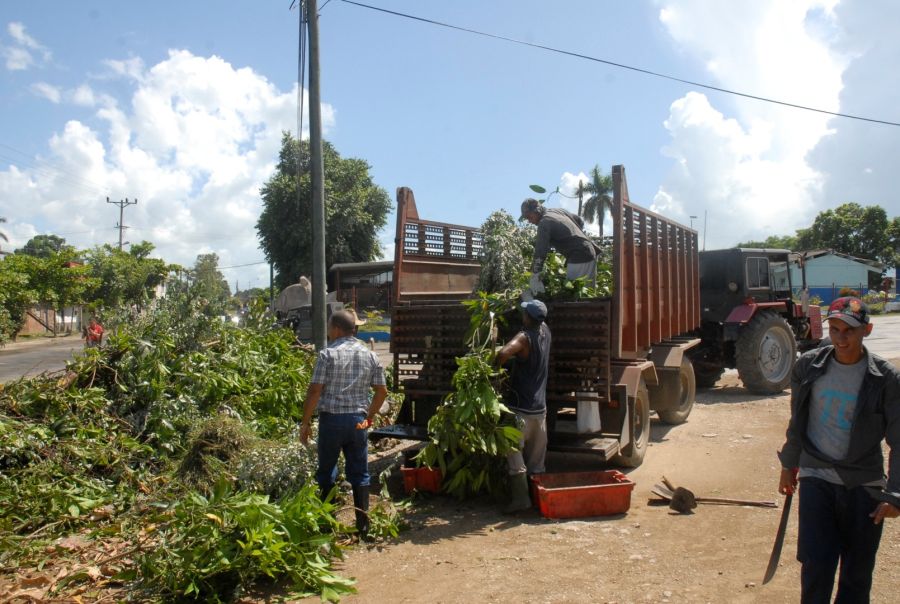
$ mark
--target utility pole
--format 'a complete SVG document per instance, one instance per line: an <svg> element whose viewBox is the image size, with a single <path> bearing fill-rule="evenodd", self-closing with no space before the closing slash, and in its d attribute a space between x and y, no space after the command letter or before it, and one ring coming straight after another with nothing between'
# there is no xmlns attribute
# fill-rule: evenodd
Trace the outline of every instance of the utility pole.
<svg viewBox="0 0 900 604"><path fill-rule="evenodd" d="M130 201L126 198L117 202L111 200L107 196L106 202L120 207L120 217L119 222L116 226L119 231L119 241L118 248L121 252L123 245L123 237L124 229L129 228L124 225L124 208L130 205L136 205L139 200Z"/></svg>
<svg viewBox="0 0 900 604"><path fill-rule="evenodd" d="M312 301L313 340L318 351L326 347L326 294L324 168L322 150L319 43L317 4L316 0L306 0L309 41L309 94L310 142L312 199L313 260Z"/></svg>

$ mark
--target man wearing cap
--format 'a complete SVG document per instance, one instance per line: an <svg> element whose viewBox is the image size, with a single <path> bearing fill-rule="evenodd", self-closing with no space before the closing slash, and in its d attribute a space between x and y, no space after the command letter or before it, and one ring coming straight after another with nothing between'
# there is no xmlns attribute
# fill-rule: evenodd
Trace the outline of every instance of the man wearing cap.
<svg viewBox="0 0 900 604"><path fill-rule="evenodd" d="M346 308L345 310L349 313L354 323L353 336L358 338L358 331L359 327L366 324L366 321L360 319L356 312L353 308Z"/></svg>
<svg viewBox="0 0 900 604"><path fill-rule="evenodd" d="M551 332L545 323L548 308L539 299L522 303L523 329L499 350L496 361L502 366L513 359L510 382L510 394L505 403L516 414L522 434L518 451L509 454L507 459L511 481L512 499L504 511L510 514L530 508L528 474L544 473L547 440L546 421L546 391L551 340Z"/></svg>
<svg viewBox="0 0 900 604"><path fill-rule="evenodd" d="M862 341L872 330L867 305L856 297L841 297L831 303L827 316L831 344L807 352L797 361L792 374L791 415L785 442L779 455L782 467L778 490L783 494L793 493L799 484L799 529L797 558L801 563L801 601L805 603L830 602L836 568L841 564L836 602L868 602L876 556L885 519L900 516L900 374L892 364L867 350ZM882 442L885 438L890 449L887 478L885 480Z"/></svg>
<svg viewBox="0 0 900 604"><path fill-rule="evenodd" d="M352 487L357 529L361 538L367 538L370 476L368 472L367 443L368 429L387 395L384 372L375 353L368 350L361 341L353 337L356 316L345 309L332 314L328 323L329 346L319 352L307 392L300 434L301 443L305 446L309 443L313 411L319 408L318 463L316 475L321 497L325 499L334 487L337 474L337 464L340 453L344 452L346 476ZM367 393L374 389L374 395L370 401Z"/></svg>
<svg viewBox="0 0 900 604"><path fill-rule="evenodd" d="M545 290L540 276L547 254L552 247L566 258L567 274L568 281L585 276L594 285L596 277L596 247L583 230L584 224L582 218L561 208L546 208L535 199L526 199L521 206L521 218L538 227L533 258L532 269L531 290L535 295Z"/></svg>

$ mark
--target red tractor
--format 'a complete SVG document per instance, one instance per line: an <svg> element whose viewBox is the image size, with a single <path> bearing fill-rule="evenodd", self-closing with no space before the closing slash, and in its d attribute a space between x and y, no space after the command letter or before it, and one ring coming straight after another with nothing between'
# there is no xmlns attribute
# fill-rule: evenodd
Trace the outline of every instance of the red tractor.
<svg viewBox="0 0 900 604"><path fill-rule="evenodd" d="M701 252L699 260L701 323L699 333L701 344L689 351L698 387L712 387L726 368L736 368L746 389L759 394L779 393L789 385L793 366L798 352L815 347L822 339L822 321L819 307L807 303L803 256L786 250L735 248ZM791 265L800 268L802 284L792 284ZM794 287L799 287L800 301L793 297Z"/></svg>

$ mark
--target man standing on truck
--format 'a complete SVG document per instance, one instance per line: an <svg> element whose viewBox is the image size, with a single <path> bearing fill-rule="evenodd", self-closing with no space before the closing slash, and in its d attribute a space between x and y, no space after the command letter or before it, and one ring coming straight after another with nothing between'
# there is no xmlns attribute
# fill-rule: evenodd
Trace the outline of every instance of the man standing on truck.
<svg viewBox="0 0 900 604"><path fill-rule="evenodd" d="M538 200L528 198L521 205L521 218L538 227L532 265L531 292L537 295L545 290L540 276L547 254L552 247L566 258L567 279L572 280L585 276L593 286L596 281L596 263L597 251L595 245L584 232L584 224L582 218L561 208L545 208Z"/></svg>
<svg viewBox="0 0 900 604"><path fill-rule="evenodd" d="M829 603L833 588L835 572L840 561L837 602L868 602L876 556L885 519L900 516L900 373L892 364L867 350L862 341L872 330L867 306L856 297L841 297L831 303L827 316L831 344L807 352L796 362L791 379L791 414L786 441L779 455L782 467L778 490L784 495L793 493L799 483L799 529L797 558L801 563L801 601L805 603ZM881 443L886 439L890 448L888 477L885 482Z"/></svg>
<svg viewBox="0 0 900 604"><path fill-rule="evenodd" d="M331 315L328 324L329 346L319 352L307 392L300 435L301 443L305 446L309 441L313 411L319 406L318 465L316 476L322 499L326 498L333 488L337 477L337 463L340 452L344 452L346 477L352 486L354 505L356 509L356 527L361 538L366 539L368 534L369 481L367 451L368 429L387 395L384 372L375 353L368 350L364 344L353 336L355 325L354 317L347 311L340 310ZM374 390L374 396L370 402L367 394L370 388Z"/></svg>
<svg viewBox="0 0 900 604"><path fill-rule="evenodd" d="M535 199L526 199L521 206L521 217L538 227L534 251L530 287L531 295L537 295L545 291L540 275L550 247L554 248L566 258L567 277L570 281L584 276L592 286L596 286L597 255L598 247L588 238L583 229L584 223L580 216L559 208L546 208ZM588 400L579 400L577 404L577 428L579 433L587 433L600 432L601 422L598 405Z"/></svg>
<svg viewBox="0 0 900 604"><path fill-rule="evenodd" d="M544 473L547 441L546 418L546 391L551 341L551 333L545 322L547 315L547 306L537 299L522 303L523 329L498 352L497 361L502 367L509 359L514 359L510 382L511 390L507 405L515 414L522 434L517 451L509 454L507 459L511 481L512 499L503 512L514 513L530 508L528 475Z"/></svg>

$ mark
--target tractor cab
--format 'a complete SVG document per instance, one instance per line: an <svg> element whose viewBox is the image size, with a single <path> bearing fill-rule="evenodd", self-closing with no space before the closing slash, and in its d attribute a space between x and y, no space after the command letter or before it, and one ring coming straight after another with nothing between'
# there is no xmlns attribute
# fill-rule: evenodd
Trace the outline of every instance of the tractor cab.
<svg viewBox="0 0 900 604"><path fill-rule="evenodd" d="M701 315L703 321L725 322L735 308L747 304L762 304L776 302L791 303L792 289L790 263L799 263L799 256L785 249L734 248L701 252L699 266L702 308Z"/></svg>

